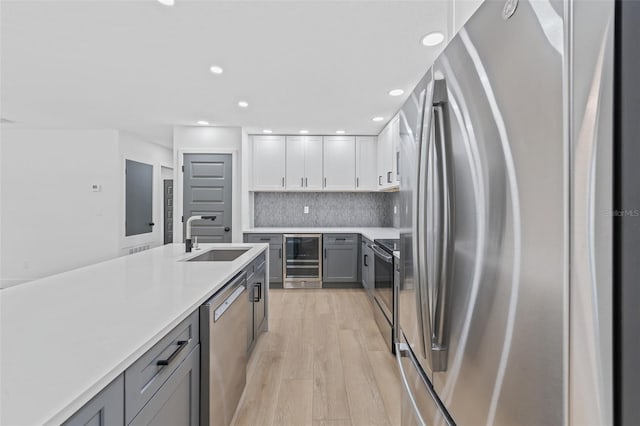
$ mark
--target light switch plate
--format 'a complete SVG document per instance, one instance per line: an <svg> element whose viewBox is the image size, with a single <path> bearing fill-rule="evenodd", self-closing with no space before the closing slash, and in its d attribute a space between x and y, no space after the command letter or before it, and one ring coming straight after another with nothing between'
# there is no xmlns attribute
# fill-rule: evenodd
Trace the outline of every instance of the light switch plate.
<svg viewBox="0 0 640 426"><path fill-rule="evenodd" d="M304 214L308 214L309 212L309 206L304 206Z"/></svg>
<svg viewBox="0 0 640 426"><path fill-rule="evenodd" d="M92 192L101 192L101 185L97 184L92 184L91 189Z"/></svg>

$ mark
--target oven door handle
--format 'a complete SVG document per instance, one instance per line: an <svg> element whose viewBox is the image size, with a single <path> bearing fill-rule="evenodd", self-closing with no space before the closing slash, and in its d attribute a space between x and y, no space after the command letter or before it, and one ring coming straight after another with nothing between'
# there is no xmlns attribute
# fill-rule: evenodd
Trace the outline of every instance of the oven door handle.
<svg viewBox="0 0 640 426"><path fill-rule="evenodd" d="M380 249L377 245L372 245L371 247L375 254L377 256L381 258L387 262L387 263L391 263L393 258L393 256L388 254Z"/></svg>

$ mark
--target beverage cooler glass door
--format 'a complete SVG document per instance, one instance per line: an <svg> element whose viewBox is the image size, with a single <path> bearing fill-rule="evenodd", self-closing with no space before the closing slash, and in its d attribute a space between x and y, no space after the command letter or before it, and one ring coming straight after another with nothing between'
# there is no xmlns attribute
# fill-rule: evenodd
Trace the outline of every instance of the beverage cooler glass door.
<svg viewBox="0 0 640 426"><path fill-rule="evenodd" d="M321 253L321 234L293 234L289 235L285 235L285 256L284 260L285 282L296 282L300 283L311 282L320 283L322 274Z"/></svg>

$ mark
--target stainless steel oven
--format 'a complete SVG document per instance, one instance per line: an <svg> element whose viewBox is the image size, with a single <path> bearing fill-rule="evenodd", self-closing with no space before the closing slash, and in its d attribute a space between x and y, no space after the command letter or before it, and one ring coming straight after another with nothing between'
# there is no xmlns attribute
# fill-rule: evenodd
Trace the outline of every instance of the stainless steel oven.
<svg viewBox="0 0 640 426"><path fill-rule="evenodd" d="M392 352L393 350L394 306L394 259L393 252L397 247L397 240L377 240L371 247L374 254L374 285L373 287L375 319L386 343Z"/></svg>
<svg viewBox="0 0 640 426"><path fill-rule="evenodd" d="M322 234L284 234L284 248L285 254L283 257L283 284L284 288L322 288Z"/></svg>

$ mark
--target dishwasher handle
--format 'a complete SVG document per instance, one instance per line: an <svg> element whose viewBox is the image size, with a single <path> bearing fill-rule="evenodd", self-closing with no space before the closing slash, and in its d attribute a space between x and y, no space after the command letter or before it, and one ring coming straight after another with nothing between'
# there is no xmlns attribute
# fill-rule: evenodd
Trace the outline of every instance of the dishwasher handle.
<svg viewBox="0 0 640 426"><path fill-rule="evenodd" d="M231 306L240 296L245 290L245 286L239 286L219 307L215 309L214 314L214 322L217 322Z"/></svg>

